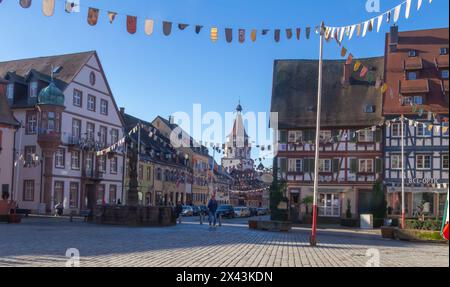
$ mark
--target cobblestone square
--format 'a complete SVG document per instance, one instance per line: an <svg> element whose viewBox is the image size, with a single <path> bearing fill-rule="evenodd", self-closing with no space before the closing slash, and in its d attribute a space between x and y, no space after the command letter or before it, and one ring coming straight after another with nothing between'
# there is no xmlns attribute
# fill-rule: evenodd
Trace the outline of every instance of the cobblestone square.
<svg viewBox="0 0 450 287"><path fill-rule="evenodd" d="M308 247L309 230L297 227L291 233L274 233L249 230L245 220L236 220L226 221L221 228L211 229L206 225L201 225L193 219L188 220L179 226L167 228L131 228L93 225L78 221L71 223L64 219L29 218L19 225L0 224L0 266L6 267L17 266L43 266L64 267L67 260L65 251L71 247L79 250L81 267L223 267L364 267L372 257L374 250L378 250L382 267L449 267L449 245L415 243L386 240L381 238L377 232L363 232L347 230L319 230L319 246L315 248Z"/></svg>

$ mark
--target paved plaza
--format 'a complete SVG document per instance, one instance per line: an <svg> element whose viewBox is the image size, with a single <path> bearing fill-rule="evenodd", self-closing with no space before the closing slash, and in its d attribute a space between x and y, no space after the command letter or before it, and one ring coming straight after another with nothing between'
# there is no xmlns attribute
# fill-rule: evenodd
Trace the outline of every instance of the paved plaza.
<svg viewBox="0 0 450 287"><path fill-rule="evenodd" d="M200 225L195 218L175 227L165 228L134 228L102 226L76 221L72 223L65 219L29 218L19 225L0 224L0 266L48 266L65 267L67 262L66 249L75 248L80 252L80 266L85 267L113 266L148 267L333 267L364 267L379 255L380 266L395 267L400 266L427 267L436 266L449 267L449 245L414 243L381 239L378 232L363 232L347 230L323 229L319 231L320 245L316 248L309 247L309 230L305 228L297 228L289 233L275 233L249 230L245 224L246 220L238 219L225 221L222 227L212 230L206 225Z"/></svg>

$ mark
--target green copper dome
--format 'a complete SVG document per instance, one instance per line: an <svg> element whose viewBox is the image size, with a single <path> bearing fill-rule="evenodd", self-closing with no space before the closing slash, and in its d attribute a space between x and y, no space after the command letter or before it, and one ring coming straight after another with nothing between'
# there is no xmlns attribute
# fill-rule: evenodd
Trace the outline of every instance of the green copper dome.
<svg viewBox="0 0 450 287"><path fill-rule="evenodd" d="M40 91L38 98L38 104L43 105L53 105L64 106L64 102L65 98L63 92L53 83L55 82L51 82L50 85Z"/></svg>

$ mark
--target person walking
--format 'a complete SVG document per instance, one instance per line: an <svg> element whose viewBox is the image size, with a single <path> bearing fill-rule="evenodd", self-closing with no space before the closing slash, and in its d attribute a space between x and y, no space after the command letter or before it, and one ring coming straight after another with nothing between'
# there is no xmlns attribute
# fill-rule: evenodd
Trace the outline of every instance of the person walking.
<svg viewBox="0 0 450 287"><path fill-rule="evenodd" d="M183 207L180 201L179 201L176 206L175 210L176 214L176 218L177 218L179 224L183 223L182 222L182 215Z"/></svg>
<svg viewBox="0 0 450 287"><path fill-rule="evenodd" d="M213 195L210 200L207 207L208 207L209 215L209 224L210 228L212 226L216 227L217 221L217 212L218 204L216 200L214 195Z"/></svg>

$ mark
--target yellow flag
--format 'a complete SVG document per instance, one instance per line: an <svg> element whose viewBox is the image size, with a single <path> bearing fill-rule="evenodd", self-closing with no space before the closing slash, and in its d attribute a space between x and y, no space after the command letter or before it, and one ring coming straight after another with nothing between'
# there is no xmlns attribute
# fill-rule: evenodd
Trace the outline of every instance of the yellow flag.
<svg viewBox="0 0 450 287"><path fill-rule="evenodd" d="M212 27L211 30L211 40L212 42L216 42L218 39L218 31L217 27Z"/></svg>
<svg viewBox="0 0 450 287"><path fill-rule="evenodd" d="M361 65L361 62L360 61L356 61L354 66L354 70L355 72L358 71Z"/></svg>

